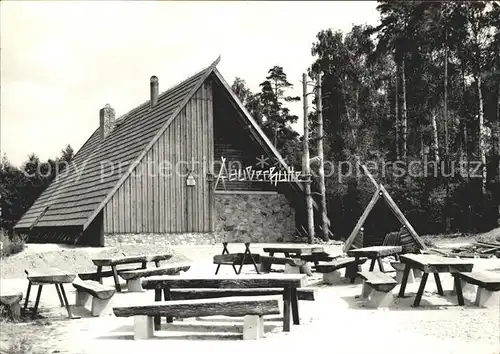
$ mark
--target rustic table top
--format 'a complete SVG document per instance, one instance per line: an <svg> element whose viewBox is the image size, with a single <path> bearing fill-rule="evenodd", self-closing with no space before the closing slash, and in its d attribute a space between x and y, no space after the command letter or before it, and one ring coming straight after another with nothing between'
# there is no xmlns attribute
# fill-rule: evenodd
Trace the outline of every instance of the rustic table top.
<svg viewBox="0 0 500 354"><path fill-rule="evenodd" d="M97 266L113 266L121 264L127 264L147 262L160 261L165 260L169 260L174 255L170 254L159 254L157 255L144 255L128 256L109 258L97 258L92 260L93 264Z"/></svg>
<svg viewBox="0 0 500 354"><path fill-rule="evenodd" d="M41 269L33 269L25 270L28 279L31 283L40 284L55 284L72 283L76 276L77 275L62 270L57 268L45 268Z"/></svg>
<svg viewBox="0 0 500 354"><path fill-rule="evenodd" d="M265 274L255 275L251 274L222 276L190 276L187 274L176 276L155 276L146 278L142 282L143 288L148 289L175 288L282 288L286 287L299 288L307 285L307 276L303 274Z"/></svg>
<svg viewBox="0 0 500 354"><path fill-rule="evenodd" d="M406 254L400 256L400 261L403 263L408 264L414 268L417 268L425 272L439 273L440 272L450 273L465 272L471 272L474 264L468 260L445 257L439 255L425 254Z"/></svg>
<svg viewBox="0 0 500 354"><path fill-rule="evenodd" d="M382 257L402 253L402 246L369 246L371 247L366 247L347 251L347 255L353 257L367 257L371 258Z"/></svg>
<svg viewBox="0 0 500 354"><path fill-rule="evenodd" d="M324 248L321 246L315 246L307 245L303 246L297 245L282 245L275 247L267 247L263 248L263 251L269 253L291 253L299 255L310 255L314 253L324 252Z"/></svg>

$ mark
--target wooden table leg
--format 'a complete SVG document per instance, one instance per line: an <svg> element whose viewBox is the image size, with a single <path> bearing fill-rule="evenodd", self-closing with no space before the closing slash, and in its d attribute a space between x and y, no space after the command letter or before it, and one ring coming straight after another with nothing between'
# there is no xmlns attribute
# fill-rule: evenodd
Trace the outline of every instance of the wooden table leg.
<svg viewBox="0 0 500 354"><path fill-rule="evenodd" d="M409 275L410 269L411 271L411 267L409 264L405 264L405 267L403 273L402 280L399 293L398 296L400 297L404 297L405 287L406 289L407 282Z"/></svg>
<svg viewBox="0 0 500 354"><path fill-rule="evenodd" d="M155 315L157 316L154 316L154 326L155 330L160 330L161 326L161 318L159 315ZM162 290L160 289L155 289L155 301L161 301L162 297Z"/></svg>
<svg viewBox="0 0 500 354"><path fill-rule="evenodd" d="M103 284L102 273L102 266L97 266L97 281L101 284Z"/></svg>
<svg viewBox="0 0 500 354"><path fill-rule="evenodd" d="M455 291L456 291L458 303L461 307L462 306L464 305L464 301L462 289L462 283L460 279L456 274L452 274L454 278Z"/></svg>
<svg viewBox="0 0 500 354"><path fill-rule="evenodd" d="M159 260L155 260L154 262L156 267L159 268L160 266L160 261Z"/></svg>
<svg viewBox="0 0 500 354"><path fill-rule="evenodd" d="M385 273L384 267L382 261L383 260L379 257L377 257L377 261L379 268L381 272Z"/></svg>
<svg viewBox="0 0 500 354"><path fill-rule="evenodd" d="M59 300L60 301L61 307L65 306L64 302L63 301L63 297L62 299L61 293L59 289L58 284L54 284L56 289Z"/></svg>
<svg viewBox="0 0 500 354"><path fill-rule="evenodd" d="M418 307L420 303L425 287L426 283L429 273L425 272L424 272L422 276L422 277L417 294L413 305L414 307Z"/></svg>
<svg viewBox="0 0 500 354"><path fill-rule="evenodd" d="M346 277L349 277L350 279L350 283L352 284L354 283L357 276L357 273L360 266L359 263L359 257L355 257L355 264L350 264L346 266Z"/></svg>
<svg viewBox="0 0 500 354"><path fill-rule="evenodd" d="M165 287L163 290L163 294L165 302L166 301L170 301L171 299L171 295L170 288ZM172 323L173 321L173 317L171 316L166 316L166 322L168 323Z"/></svg>
<svg viewBox="0 0 500 354"><path fill-rule="evenodd" d="M291 303L292 313L293 323L294 325L298 325L300 324L299 311L298 302L297 289L295 288L290 288L291 298Z"/></svg>
<svg viewBox="0 0 500 354"><path fill-rule="evenodd" d="M33 310L32 316L33 320L36 316L40 300L41 294L43 287L43 285L38 285L37 297L36 298Z"/></svg>
<svg viewBox="0 0 500 354"><path fill-rule="evenodd" d="M284 289L283 296L283 331L285 332L289 332L290 330L290 314L291 296L291 292L289 287L285 287Z"/></svg>
<svg viewBox="0 0 500 354"><path fill-rule="evenodd" d="M27 308L30 295L31 287L32 285L30 281L29 281L26 294L24 306L23 308L25 312Z"/></svg>
<svg viewBox="0 0 500 354"><path fill-rule="evenodd" d="M375 262L376 262L376 258L372 258L374 259L371 259L371 263L369 269L370 272L374 270Z"/></svg>
<svg viewBox="0 0 500 354"><path fill-rule="evenodd" d="M67 298L64 288L63 283L59 284L61 294L65 304L69 319L74 319L81 318L78 316L74 316L72 315L70 305ZM57 283L56 286L58 285Z"/></svg>
<svg viewBox="0 0 500 354"><path fill-rule="evenodd" d="M113 265L111 266L114 280L115 284L115 285L117 292L121 292L121 287L119 283L119 280L117 270L115 265Z"/></svg>
<svg viewBox="0 0 500 354"><path fill-rule="evenodd" d="M438 292L439 295L444 296L444 292L442 286L442 282L441 284L439 273L434 273L434 276Z"/></svg>

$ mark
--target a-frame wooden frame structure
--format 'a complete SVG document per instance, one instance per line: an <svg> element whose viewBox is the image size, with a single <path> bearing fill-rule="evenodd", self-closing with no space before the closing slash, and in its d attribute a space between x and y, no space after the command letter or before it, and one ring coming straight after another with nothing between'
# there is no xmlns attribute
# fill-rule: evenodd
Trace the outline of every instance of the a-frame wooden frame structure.
<svg viewBox="0 0 500 354"><path fill-rule="evenodd" d="M369 178L376 188L375 192L369 203L344 245L343 252L347 252L358 235L360 230L369 214L381 196L383 198L391 210L398 219L406 228L420 248L424 250L428 248L416 232L382 184L377 183L375 179L364 165L360 165L361 169L365 175Z"/></svg>

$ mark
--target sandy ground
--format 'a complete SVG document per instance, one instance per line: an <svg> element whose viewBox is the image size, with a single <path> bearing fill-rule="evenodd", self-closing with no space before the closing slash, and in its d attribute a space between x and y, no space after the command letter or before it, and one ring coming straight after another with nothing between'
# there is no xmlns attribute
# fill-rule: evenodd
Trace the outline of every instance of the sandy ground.
<svg viewBox="0 0 500 354"><path fill-rule="evenodd" d="M133 341L133 318L117 318L112 315L99 318L90 317L88 310L73 307L74 312L83 318L68 320L64 308L59 307L54 287L44 287L40 307L41 315L48 320L17 324L13 326L17 330L24 328L35 340L32 353L56 353L91 354L112 351L121 353L162 352L189 353L193 352L208 353L262 352L289 353L305 346L309 349L340 353L384 353L391 351L410 353L457 353L500 354L500 302L498 309L484 309L475 307L471 302L474 298L474 292L465 293L466 307L456 306L456 297L449 293L452 288L451 276L442 275L446 296L437 296L435 284L430 276L420 308L411 308L419 283L408 284L406 298L396 298L389 309L372 310L365 308L359 297L361 284L345 284L330 286L321 284L321 274L309 278L310 285L318 288L315 302L299 301L301 325L293 326L290 333L282 332L281 316L276 316L266 319L266 338L258 341L241 341L242 319L229 319L223 317L188 319L170 324L162 323L162 331L157 331L153 340ZM194 261L189 272L196 274L213 274L212 256L221 252L220 245L212 246L171 246L178 253ZM140 293L121 293L113 296L113 305L153 302L154 295L151 290ZM3 279L0 284L1 290L26 291L27 281L22 277L11 279ZM500 269L500 259L473 259L476 269ZM11 339L12 326L1 325L2 343ZM73 286L66 286L70 303L74 303L75 296ZM238 252L243 250L243 245L231 244L230 251ZM42 245L46 252L62 252L49 245ZM340 252L340 246L329 246L329 252L334 253ZM261 252L264 244L252 246L252 251ZM40 252L33 247L27 251L38 257ZM222 273L231 274L232 268L222 266ZM8 267L14 267L19 262L13 259ZM251 266L245 266L244 271L251 272ZM6 353L0 345L0 353ZM399 286L392 293L397 294Z"/></svg>

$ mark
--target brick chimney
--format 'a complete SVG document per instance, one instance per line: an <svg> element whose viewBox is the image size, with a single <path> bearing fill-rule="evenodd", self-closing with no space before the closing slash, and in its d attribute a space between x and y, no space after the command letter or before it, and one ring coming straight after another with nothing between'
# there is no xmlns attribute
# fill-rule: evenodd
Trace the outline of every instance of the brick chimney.
<svg viewBox="0 0 500 354"><path fill-rule="evenodd" d="M158 93L159 89L158 78L155 76L151 76L150 81L150 98L151 108L155 106L157 104L158 98Z"/></svg>
<svg viewBox="0 0 500 354"><path fill-rule="evenodd" d="M100 119L100 136L102 142L110 133L114 127L115 125L115 110L108 104L106 104L104 108L101 109L99 113Z"/></svg>

